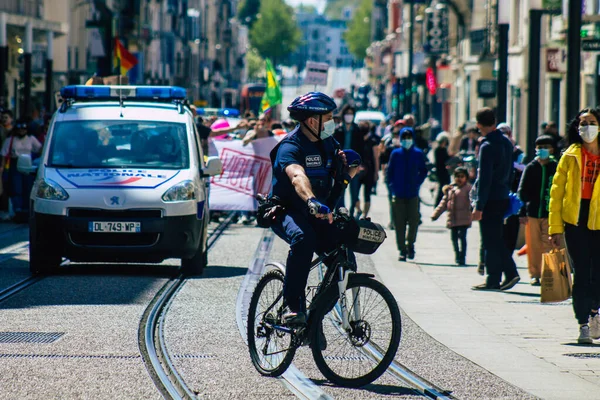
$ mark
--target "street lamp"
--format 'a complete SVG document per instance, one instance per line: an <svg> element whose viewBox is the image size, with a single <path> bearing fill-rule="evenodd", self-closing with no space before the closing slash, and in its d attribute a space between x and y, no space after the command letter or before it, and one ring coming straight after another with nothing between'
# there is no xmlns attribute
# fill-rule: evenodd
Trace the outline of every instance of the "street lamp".
<svg viewBox="0 0 600 400"><path fill-rule="evenodd" d="M507 101L508 79L508 57L509 35L510 11L511 1L500 1L498 4L498 25L499 35L498 58L499 63L498 80L497 105L497 120L500 122L505 122L507 115Z"/></svg>
<svg viewBox="0 0 600 400"><path fill-rule="evenodd" d="M583 0L569 0L568 5L568 21L567 44L567 80L566 84L567 90L567 122L575 118L579 110L580 98L579 99L580 91L581 55L581 35L580 33L582 21L582 12L581 14Z"/></svg>

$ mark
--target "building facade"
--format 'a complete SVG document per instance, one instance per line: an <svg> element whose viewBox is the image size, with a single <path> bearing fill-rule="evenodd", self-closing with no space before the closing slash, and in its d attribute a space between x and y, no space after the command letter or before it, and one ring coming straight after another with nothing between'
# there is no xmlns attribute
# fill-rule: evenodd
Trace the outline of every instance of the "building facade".
<svg viewBox="0 0 600 400"><path fill-rule="evenodd" d="M94 74L104 75L117 73L112 61L114 38L118 37L129 51L138 59L138 64L127 73L132 84L153 84L180 85L187 88L190 99L202 106L236 106L239 101L239 89L245 77L244 55L248 48L247 29L235 20L237 0L156 0L150 1L128 0L5 0L0 3L0 50L5 57L0 57L0 87L0 104L15 110L20 115L23 99L24 74L23 56L28 50L32 54L31 107L36 110L44 109L45 74L48 57L53 60L52 87L53 91L67 84L82 84ZM31 49L26 45L26 31L30 25L32 34ZM108 41L106 29L112 38Z"/></svg>
<svg viewBox="0 0 600 400"><path fill-rule="evenodd" d="M367 62L373 82L384 82L386 89L386 106L389 111L417 113L419 123L426 123L431 116L439 120L444 130L453 132L464 123L473 124L477 109L485 106L497 107L499 64L499 51L498 7L503 0L428 0L414 6L412 87L407 88L410 20L409 3L401 0L388 0L387 36L382 40L374 42L368 50ZM506 121L513 127L513 132L519 144L531 155L533 149L526 149L529 141L540 133L539 125L543 122L555 121L558 125L561 135L565 135L568 122L566 112L566 61L567 57L565 19L560 8L561 1L547 0L506 0L509 19L507 109ZM584 49L576 54L582 58L580 77L580 106L596 106L600 100L600 60L597 52L588 51ZM427 18L433 9L447 8L447 51L432 58L427 48L431 26ZM600 3L587 1L583 10L582 42L600 38L600 31L596 26L595 19L600 12ZM436 94L432 96L427 89L427 70L434 66ZM533 22L534 30L539 26L540 44L530 45L532 18L540 18ZM534 82L531 73L531 64L536 58L540 61L539 82ZM412 96L412 108L408 109L406 99ZM530 90L538 90L537 96L530 96Z"/></svg>
<svg viewBox="0 0 600 400"><path fill-rule="evenodd" d="M66 83L66 74L68 70L67 59L67 43L69 7L67 0L58 1L46 0L3 0L0 5L0 105L14 110L17 116L29 115L33 112L38 112L44 107L45 71L48 59L54 60L53 67L55 72L54 77L53 87ZM25 106L23 102L24 59L26 54L31 54L31 103Z"/></svg>
<svg viewBox="0 0 600 400"><path fill-rule="evenodd" d="M333 20L329 19L324 16L311 13L302 12L296 14L296 20L302 32L302 40L301 44L298 48L290 57L290 64L296 66L299 71L303 70L307 61L324 62L333 67L341 68L357 66L357 60L349 51L343 35L347 28L347 20Z"/></svg>

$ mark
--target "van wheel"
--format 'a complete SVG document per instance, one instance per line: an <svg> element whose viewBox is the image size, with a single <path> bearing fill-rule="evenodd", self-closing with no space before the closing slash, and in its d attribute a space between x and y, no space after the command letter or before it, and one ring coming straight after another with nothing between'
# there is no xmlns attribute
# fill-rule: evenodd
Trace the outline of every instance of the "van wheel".
<svg viewBox="0 0 600 400"><path fill-rule="evenodd" d="M30 239L29 252L30 273L35 274L51 274L56 273L60 265L62 257L56 249L60 247L52 240L42 240L40 237L44 235L37 232L37 228L33 218L30 225L29 241ZM50 237L53 235L47 235Z"/></svg>
<svg viewBox="0 0 600 400"><path fill-rule="evenodd" d="M207 264L207 252L203 250L204 246L200 245L196 253L192 258L187 259L181 258L181 272L186 276L191 276L202 275L203 271Z"/></svg>

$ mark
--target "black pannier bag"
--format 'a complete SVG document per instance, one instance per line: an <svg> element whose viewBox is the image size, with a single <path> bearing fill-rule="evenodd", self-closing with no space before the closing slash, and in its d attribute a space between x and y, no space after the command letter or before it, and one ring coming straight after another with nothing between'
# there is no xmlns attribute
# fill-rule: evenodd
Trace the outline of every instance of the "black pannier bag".
<svg viewBox="0 0 600 400"><path fill-rule="evenodd" d="M285 209L280 199L276 196L269 196L261 194L257 194L256 199L258 204L257 211L257 226L264 228L270 228L284 213Z"/></svg>
<svg viewBox="0 0 600 400"><path fill-rule="evenodd" d="M385 230L381 225L370 221L370 219L361 219L357 221L353 219L347 223L344 229L343 240L344 242L353 252L363 254L372 254L377 250L387 237Z"/></svg>

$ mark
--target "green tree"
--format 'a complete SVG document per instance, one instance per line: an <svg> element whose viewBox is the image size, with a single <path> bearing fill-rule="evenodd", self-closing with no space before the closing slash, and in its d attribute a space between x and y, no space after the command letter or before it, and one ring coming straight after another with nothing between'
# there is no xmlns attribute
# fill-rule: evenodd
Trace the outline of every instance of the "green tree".
<svg viewBox="0 0 600 400"><path fill-rule="evenodd" d="M360 0L328 0L325 8L324 13L328 18L337 20L342 18L342 12L345 7L349 6L355 8L360 4Z"/></svg>
<svg viewBox="0 0 600 400"><path fill-rule="evenodd" d="M294 14L294 9L282 0L262 0L259 12L260 16L252 26L249 33L251 46L257 50L262 58L270 58L275 66L296 49L301 41L301 32L293 18Z"/></svg>
<svg viewBox="0 0 600 400"><path fill-rule="evenodd" d="M261 0L242 0L239 6L238 11L238 18L241 22L241 23L251 27L257 19L257 15L259 11Z"/></svg>
<svg viewBox="0 0 600 400"><path fill-rule="evenodd" d="M347 30L344 34L344 38L348 46L349 51L358 59L364 59L366 55L366 50L371 43L371 20L373 5L373 0L362 0L361 4L356 10Z"/></svg>
<svg viewBox="0 0 600 400"><path fill-rule="evenodd" d="M296 7L296 12L301 13L318 14L318 11L316 7L312 5L307 5L301 4Z"/></svg>
<svg viewBox="0 0 600 400"><path fill-rule="evenodd" d="M265 60L257 53L256 49L252 49L246 53L246 60L248 72L248 79L251 81L256 81L265 76Z"/></svg>

